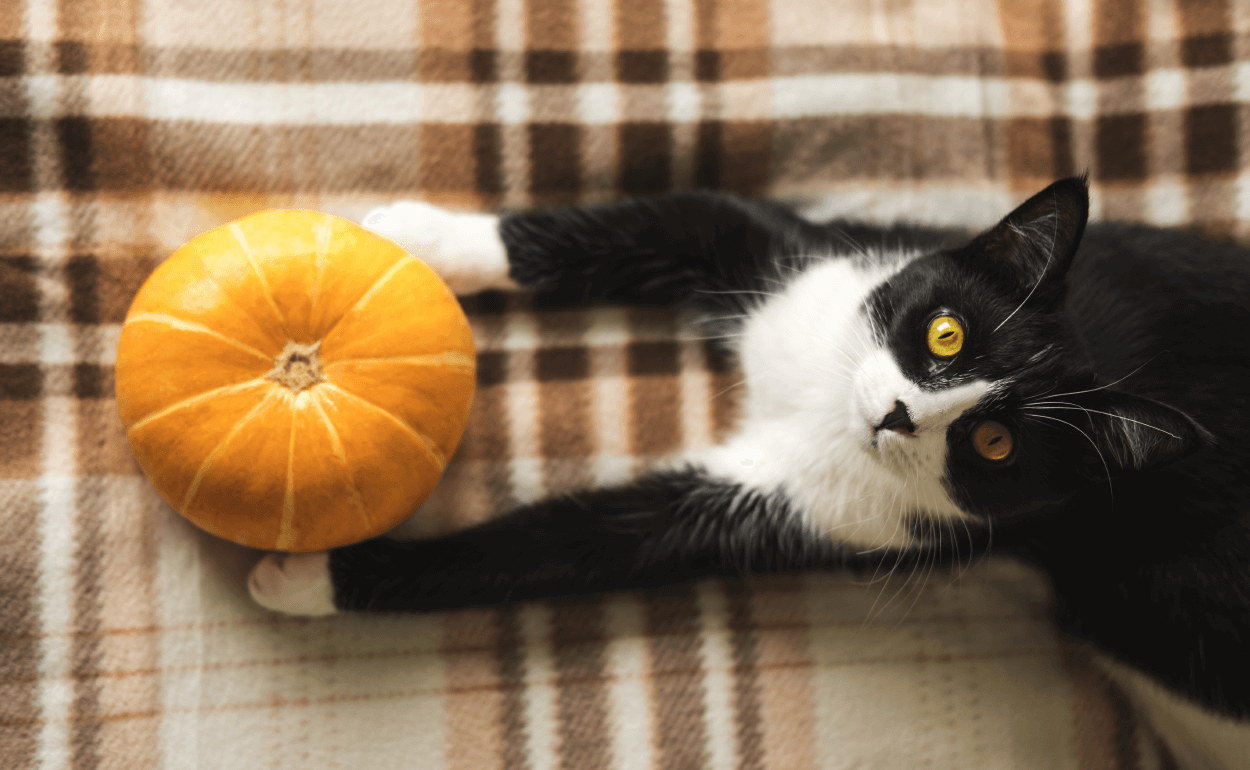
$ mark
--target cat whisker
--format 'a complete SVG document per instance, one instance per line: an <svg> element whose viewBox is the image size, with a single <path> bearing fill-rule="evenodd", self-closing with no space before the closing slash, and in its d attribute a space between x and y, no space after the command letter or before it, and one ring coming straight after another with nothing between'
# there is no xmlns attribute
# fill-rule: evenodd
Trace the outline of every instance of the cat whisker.
<svg viewBox="0 0 1250 770"><path fill-rule="evenodd" d="M1058 215L1052 215L1054 223L1046 262L1039 274L1038 278L1031 290L1017 308L1002 321L991 333L996 332L1012 318L1028 301L1045 278L1052 258L1055 244L1057 239L1059 219ZM1028 236L1014 225L1010 226L1018 235L1027 240ZM1057 193L1052 192L1056 209L1058 209Z"/></svg>
<svg viewBox="0 0 1250 770"><path fill-rule="evenodd" d="M710 400L714 400L734 389L746 384L748 380L745 376L743 378L718 392L712 396Z"/></svg>
<svg viewBox="0 0 1250 770"><path fill-rule="evenodd" d="M874 609L877 603L884 594L888 587L890 579L905 556L911 558L911 568L909 573L890 598L873 616L871 607L867 620L873 620L880 617L898 600L905 595L919 571L923 568L921 563L916 557L917 551L905 552L900 551L896 557L895 564L887 578L873 606ZM900 506L899 515L900 522L902 518L902 509Z"/></svg>
<svg viewBox="0 0 1250 770"><path fill-rule="evenodd" d="M904 612L895 625L896 628L901 625L915 608L927 587L935 569L937 564L938 552L933 550L929 550L926 560L926 564L920 584L915 588L912 602Z"/></svg>
<svg viewBox="0 0 1250 770"><path fill-rule="evenodd" d="M867 259L871 259L871 255L863 245L853 240L845 231L831 224L826 224L827 228L845 244L855 252Z"/></svg>
<svg viewBox="0 0 1250 770"><path fill-rule="evenodd" d="M1162 353L1158 353L1132 371L1132 372L1109 384L1090 389L1064 393L1052 393L1042 394L1040 398L1054 397L1056 398L1077 395L1093 392L1112 387L1134 375L1139 371L1158 357Z"/></svg>
<svg viewBox="0 0 1250 770"><path fill-rule="evenodd" d="M698 289L693 289L694 293L716 295L755 295L773 298L778 298L783 295L775 292L770 292L758 290L748 290L744 289L726 290Z"/></svg>
<svg viewBox="0 0 1250 770"><path fill-rule="evenodd" d="M1034 415L1040 418L1052 420L1067 425L1080 433L1091 443L1103 464L1106 473L1109 486L1112 503L1114 505L1114 489L1109 468L1100 450L1094 441L1083 430L1071 423L1058 418L1039 414Z"/></svg>
<svg viewBox="0 0 1250 770"><path fill-rule="evenodd" d="M1080 406L1075 404L1070 406L1055 406L1049 404L1056 404L1064 402L1040 402L1031 407L1036 409L1061 410L1091 412L1111 417L1150 428L1165 434L1175 439L1180 439L1180 437L1168 431L1153 425L1112 413Z"/></svg>
<svg viewBox="0 0 1250 770"><path fill-rule="evenodd" d="M894 563L884 577L884 581L881 588L865 616L864 625L872 621L874 617L874 611L888 587L890 581L898 567L903 557L902 551L895 551ZM909 481L905 480L903 486L896 491L896 496L891 503L891 509L896 501L899 505L898 510L900 514L902 509L902 495ZM872 577L865 586L870 586L877 582L877 574L880 570L881 565L879 561ZM902 515L896 515L895 520L896 524L895 529L890 538L891 541L901 525Z"/></svg>

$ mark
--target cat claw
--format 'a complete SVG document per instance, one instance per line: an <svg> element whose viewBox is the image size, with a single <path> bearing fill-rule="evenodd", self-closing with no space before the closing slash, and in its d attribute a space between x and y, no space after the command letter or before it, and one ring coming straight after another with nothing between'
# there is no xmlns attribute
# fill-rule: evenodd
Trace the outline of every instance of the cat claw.
<svg viewBox="0 0 1250 770"><path fill-rule="evenodd" d="M248 581L249 592L256 603L265 608L290 615L311 616L324 616L337 612L333 599L333 587L330 577L327 551L300 554L272 553L264 557L251 571Z"/></svg>

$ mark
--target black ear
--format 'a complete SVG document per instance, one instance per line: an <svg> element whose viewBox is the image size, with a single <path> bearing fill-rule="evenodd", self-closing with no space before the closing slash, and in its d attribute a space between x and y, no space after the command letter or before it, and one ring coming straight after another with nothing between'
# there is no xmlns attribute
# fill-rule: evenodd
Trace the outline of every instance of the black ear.
<svg viewBox="0 0 1250 770"><path fill-rule="evenodd" d="M1039 299L1045 299L1061 282L1055 280L1065 275L1082 237L1088 218L1089 201L1087 179L1083 176L1060 180L1027 200L995 226L978 236L968 247L972 257L985 269L1003 277L1024 295L1032 295Z"/></svg>
<svg viewBox="0 0 1250 770"><path fill-rule="evenodd" d="M1143 397L1110 391L1097 391L1074 400L1074 405L1083 410L1090 429L1089 438L1098 448L1104 461L1114 471L1132 471L1149 469L1183 457L1214 443L1213 435L1182 412L1164 404ZM1065 419L1079 415L1078 409L1066 410Z"/></svg>

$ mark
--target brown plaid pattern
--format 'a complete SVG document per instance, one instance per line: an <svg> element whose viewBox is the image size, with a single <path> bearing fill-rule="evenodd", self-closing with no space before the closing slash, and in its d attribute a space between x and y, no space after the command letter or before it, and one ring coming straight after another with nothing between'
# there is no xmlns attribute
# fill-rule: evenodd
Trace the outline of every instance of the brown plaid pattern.
<svg viewBox="0 0 1250 770"><path fill-rule="evenodd" d="M1035 577L998 562L928 581L811 576L417 617L340 617L312 622L267 616L247 600L243 578L258 555L198 533L161 504L137 470L114 409L112 365L120 321L139 283L172 248L204 229L265 206L302 205L352 217L401 196L472 208L591 201L692 186L796 197L827 196L826 211L984 225L1054 177L1089 170L1095 215L1192 227L1235 238L1249 236L1250 8L1232 0L923 0L909 4L799 0L292 0L12 0L0 3L0 768L412 767L431 768L1164 768L1151 736L1080 652L1056 641L1041 618L1045 593ZM410 533L444 532L555 490L628 478L656 460L714 441L734 423L734 370L670 312L604 307L576 311L535 306L526 295L465 298L479 344L480 393L462 450Z"/></svg>

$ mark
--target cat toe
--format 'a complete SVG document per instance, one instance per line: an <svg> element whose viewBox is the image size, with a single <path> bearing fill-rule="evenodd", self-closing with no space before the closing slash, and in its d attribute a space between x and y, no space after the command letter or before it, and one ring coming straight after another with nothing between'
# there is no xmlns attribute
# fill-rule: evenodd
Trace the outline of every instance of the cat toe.
<svg viewBox="0 0 1250 770"><path fill-rule="evenodd" d="M333 588L330 577L327 551L298 554L273 553L266 556L253 568L248 581L249 592L257 604L268 609L291 615L322 616L337 612L333 599Z"/></svg>

